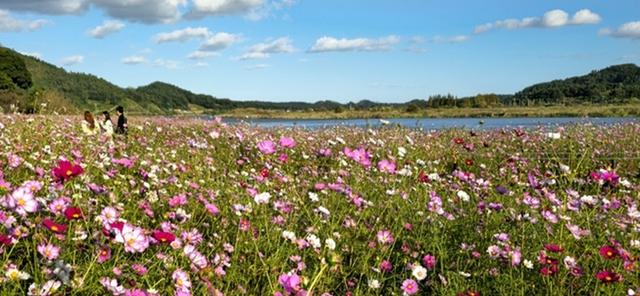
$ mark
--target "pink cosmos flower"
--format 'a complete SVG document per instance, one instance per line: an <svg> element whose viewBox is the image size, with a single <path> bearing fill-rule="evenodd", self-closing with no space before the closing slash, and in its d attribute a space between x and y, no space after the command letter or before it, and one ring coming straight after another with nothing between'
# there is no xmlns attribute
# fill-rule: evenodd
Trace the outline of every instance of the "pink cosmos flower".
<svg viewBox="0 0 640 296"><path fill-rule="evenodd" d="M111 207L105 207L101 212L99 216L98 216L101 221L102 221L104 227L111 224L117 222L119 217L120 217L120 214L115 208Z"/></svg>
<svg viewBox="0 0 640 296"><path fill-rule="evenodd" d="M378 232L376 236L379 243L387 245L389 245L393 243L394 239L390 231L386 230L382 230Z"/></svg>
<svg viewBox="0 0 640 296"><path fill-rule="evenodd" d="M384 159L383 160L379 161L377 166L379 171L388 173L393 174L396 172L396 163L390 160Z"/></svg>
<svg viewBox="0 0 640 296"><path fill-rule="evenodd" d="M416 294L419 290L418 284L412 279L408 279L404 280L401 287L403 291L406 295L412 295Z"/></svg>
<svg viewBox="0 0 640 296"><path fill-rule="evenodd" d="M45 258L50 261L57 259L60 253L60 248L54 245L50 244L41 244L37 246L37 251Z"/></svg>
<svg viewBox="0 0 640 296"><path fill-rule="evenodd" d="M301 290L301 280L300 278L297 274L293 273L291 274L283 274L279 276L278 281L279 283L283 288L287 294L288 295L294 295Z"/></svg>
<svg viewBox="0 0 640 296"><path fill-rule="evenodd" d="M115 241L124 244L125 251L130 253L143 252L148 248L149 244L149 240L145 234L143 229L129 224L124 224L122 230L116 230L116 234Z"/></svg>
<svg viewBox="0 0 640 296"><path fill-rule="evenodd" d="M190 245L186 245L183 250L184 254L188 257L193 265L199 269L203 269L207 267L208 263L206 257L199 252L198 252L194 246Z"/></svg>
<svg viewBox="0 0 640 296"><path fill-rule="evenodd" d="M294 139L290 137L282 136L279 141L280 146L284 148L294 148L296 145L296 143Z"/></svg>
<svg viewBox="0 0 640 296"><path fill-rule="evenodd" d="M186 295L190 295L191 283L188 274L180 269L178 269L173 272L172 276L176 290L176 291L180 291L188 293L190 293Z"/></svg>
<svg viewBox="0 0 640 296"><path fill-rule="evenodd" d="M71 201L68 197L60 197L55 199L50 203L48 207L50 211L56 215L61 215L66 208L67 208Z"/></svg>
<svg viewBox="0 0 640 296"><path fill-rule="evenodd" d="M270 140L266 140L262 141L257 144L257 148L264 154L272 154L276 152L276 146L274 142Z"/></svg>
<svg viewBox="0 0 640 296"><path fill-rule="evenodd" d="M179 194L169 199L169 203L168 201L170 207L175 207L179 206L184 205L187 203L187 198L185 194Z"/></svg>
<svg viewBox="0 0 640 296"><path fill-rule="evenodd" d="M27 188L23 187L19 187L18 189L13 192L9 198L10 200L9 204L13 204L15 206L15 210L19 215L24 216L28 213L32 213L38 211L38 202L34 198L33 193Z"/></svg>
<svg viewBox="0 0 640 296"><path fill-rule="evenodd" d="M111 255L111 251L110 248L109 248L105 246L105 247L100 248L98 258L98 263L103 263L110 259Z"/></svg>
<svg viewBox="0 0 640 296"><path fill-rule="evenodd" d="M22 163L22 159L17 155L12 153L13 154L9 154L7 158L8 158L9 167L13 169L18 167Z"/></svg>

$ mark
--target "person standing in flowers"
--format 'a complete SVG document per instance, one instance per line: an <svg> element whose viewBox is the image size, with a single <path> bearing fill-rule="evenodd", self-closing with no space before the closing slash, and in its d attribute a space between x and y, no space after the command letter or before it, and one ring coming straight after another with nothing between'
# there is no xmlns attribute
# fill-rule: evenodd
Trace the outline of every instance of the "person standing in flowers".
<svg viewBox="0 0 640 296"><path fill-rule="evenodd" d="M117 105L116 110L118 117L116 131L115 129L116 134L120 134L126 136L128 128L127 123L127 119L124 115L124 109L122 106L118 106Z"/></svg>
<svg viewBox="0 0 640 296"><path fill-rule="evenodd" d="M84 119L81 124L82 130L86 135L96 135L98 131L96 122L91 112L89 111L85 111L84 115Z"/></svg>

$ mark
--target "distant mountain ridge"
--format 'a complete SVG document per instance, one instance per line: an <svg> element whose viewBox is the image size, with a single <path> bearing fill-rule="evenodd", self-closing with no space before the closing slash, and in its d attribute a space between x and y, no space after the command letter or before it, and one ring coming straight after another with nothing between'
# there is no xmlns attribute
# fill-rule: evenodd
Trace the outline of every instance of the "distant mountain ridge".
<svg viewBox="0 0 640 296"><path fill-rule="evenodd" d="M38 112L43 108L61 113L78 113L84 110L99 111L112 109L115 105L123 105L130 113L145 114L176 114L190 112L219 113L239 108L248 108L278 110L333 110L337 112L346 109L365 110L390 107L403 108L411 112L424 108L469 107L481 108L494 106L515 105L547 105L588 103L598 104L623 103L640 97L640 67L634 64L615 65L583 76L575 77L538 84L528 87L513 95L500 95L488 94L462 98L451 96L432 96L428 100L416 99L402 103L381 103L365 100L343 104L334 101L296 102L235 101L203 94L198 94L164 82L156 82L136 88L122 88L94 75L70 72L33 57L24 55L8 48L0 47L0 108L7 110L13 107L25 112Z"/></svg>

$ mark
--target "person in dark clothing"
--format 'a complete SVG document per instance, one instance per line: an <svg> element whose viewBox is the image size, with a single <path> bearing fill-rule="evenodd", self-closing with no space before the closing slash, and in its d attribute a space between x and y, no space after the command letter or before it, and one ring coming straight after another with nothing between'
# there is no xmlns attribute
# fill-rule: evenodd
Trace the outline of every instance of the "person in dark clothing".
<svg viewBox="0 0 640 296"><path fill-rule="evenodd" d="M126 135L127 133L128 128L127 123L127 119L124 115L124 108L121 106L116 107L116 109L118 117L117 124L115 132L117 134L121 134Z"/></svg>

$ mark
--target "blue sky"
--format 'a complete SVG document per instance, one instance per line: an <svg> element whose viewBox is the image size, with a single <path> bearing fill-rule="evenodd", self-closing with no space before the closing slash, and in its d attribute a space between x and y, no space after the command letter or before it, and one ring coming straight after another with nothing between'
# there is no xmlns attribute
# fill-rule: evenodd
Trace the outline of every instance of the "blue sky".
<svg viewBox="0 0 640 296"><path fill-rule="evenodd" d="M441 93L450 93L461 96L492 92L512 93L534 83L587 73L591 70L622 63L640 63L640 5L637 0L596 1L492 0L474 1L386 0L7 0L0 0L0 44L30 54L71 71L91 73L124 87L137 87L156 81L168 82L195 92L239 100L312 101L327 99L345 102L366 99L391 102L401 102Z"/></svg>

